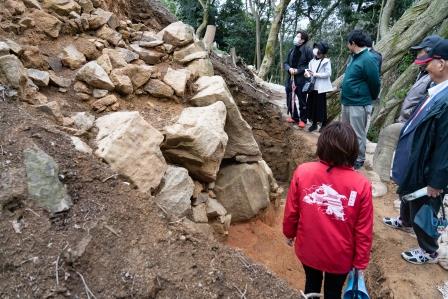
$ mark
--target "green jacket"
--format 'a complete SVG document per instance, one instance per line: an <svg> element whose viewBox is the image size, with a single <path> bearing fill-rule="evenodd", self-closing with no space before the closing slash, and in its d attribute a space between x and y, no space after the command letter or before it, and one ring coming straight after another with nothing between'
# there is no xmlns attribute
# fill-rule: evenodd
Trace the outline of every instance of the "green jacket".
<svg viewBox="0 0 448 299"><path fill-rule="evenodd" d="M364 106L369 105L378 97L380 90L380 75L378 67L378 63L374 56L366 49L359 53L353 55L351 60L345 72L341 90L341 103L346 106Z"/></svg>

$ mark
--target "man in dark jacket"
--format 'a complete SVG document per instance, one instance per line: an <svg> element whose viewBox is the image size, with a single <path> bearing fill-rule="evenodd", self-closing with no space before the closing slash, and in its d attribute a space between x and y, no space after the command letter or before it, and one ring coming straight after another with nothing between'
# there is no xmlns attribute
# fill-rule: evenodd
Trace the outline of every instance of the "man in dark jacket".
<svg viewBox="0 0 448 299"><path fill-rule="evenodd" d="M436 85L428 90L428 95L420 104L403 127L398 142L393 164L392 177L399 187L397 192L401 196L412 193L427 186L427 195L410 202L411 220L414 231L417 237L419 248L403 252L402 256L406 261L416 264L435 263L439 260L437 252L438 246L437 240L415 222L415 217L423 206L427 205L433 209L436 216L439 212L448 183L448 67L448 40L442 40L425 55L417 58L415 64L427 64L426 69Z"/></svg>
<svg viewBox="0 0 448 299"><path fill-rule="evenodd" d="M288 122L297 122L300 128L304 128L307 121L306 109L307 99L307 94L302 92L302 89L306 81L304 75L305 69L307 69L310 61L313 57L312 49L306 46L309 37L307 33L303 31L299 31L294 39L294 47L290 50L284 63L284 68L288 75L285 85L287 97L287 101L288 113L292 116L288 120ZM292 77L296 86L295 93L298 99L298 103L292 95ZM298 110L301 112L299 116Z"/></svg>
<svg viewBox="0 0 448 299"><path fill-rule="evenodd" d="M358 139L359 147L359 154L355 166L356 169L361 168L365 160L367 129L372 111L372 101L378 98L380 90L380 73L377 58L367 49L368 37L363 31L355 30L349 34L347 46L352 54L352 58L346 69L341 89L342 121L350 124L355 131Z"/></svg>
<svg viewBox="0 0 448 299"><path fill-rule="evenodd" d="M421 70L417 77L416 81L409 91L404 100L401 108L400 115L397 121L404 123L408 120L415 108L425 97L427 93L427 91L431 86L432 82L429 75L426 71L423 65ZM432 49L442 38L437 35L432 35L427 37L418 45L410 48L413 50L418 52L417 56L419 56L427 54L428 49Z"/></svg>

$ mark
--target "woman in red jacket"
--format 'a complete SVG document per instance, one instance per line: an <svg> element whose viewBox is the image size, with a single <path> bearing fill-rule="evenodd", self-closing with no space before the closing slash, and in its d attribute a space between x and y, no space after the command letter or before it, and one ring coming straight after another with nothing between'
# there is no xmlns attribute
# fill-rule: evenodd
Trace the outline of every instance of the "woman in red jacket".
<svg viewBox="0 0 448 299"><path fill-rule="evenodd" d="M305 293L320 293L325 272L324 293L324 299L340 299L343 286L348 273L353 268L364 270L368 265L372 243L373 211L371 185L365 177L353 169L358 153L358 144L356 134L349 124L338 122L333 122L324 129L318 140L317 153L320 161L302 164L295 170L288 193L284 215L283 232L290 244L295 241L295 251L304 268L306 276Z"/></svg>

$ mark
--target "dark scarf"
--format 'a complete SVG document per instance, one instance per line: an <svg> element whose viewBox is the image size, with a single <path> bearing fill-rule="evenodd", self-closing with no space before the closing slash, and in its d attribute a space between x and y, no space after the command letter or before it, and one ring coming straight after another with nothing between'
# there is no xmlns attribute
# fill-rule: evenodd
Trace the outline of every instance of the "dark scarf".
<svg viewBox="0 0 448 299"><path fill-rule="evenodd" d="M295 47L292 54L291 67L297 68L301 55L301 51L300 50L301 46L295 46Z"/></svg>

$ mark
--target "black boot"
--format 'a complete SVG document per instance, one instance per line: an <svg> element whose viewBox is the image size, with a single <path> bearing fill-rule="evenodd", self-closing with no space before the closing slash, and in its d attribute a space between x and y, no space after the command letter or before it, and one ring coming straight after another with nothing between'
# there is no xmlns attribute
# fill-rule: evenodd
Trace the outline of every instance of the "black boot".
<svg viewBox="0 0 448 299"><path fill-rule="evenodd" d="M308 131L311 132L315 131L317 129L317 125L318 124L314 123L309 127Z"/></svg>

